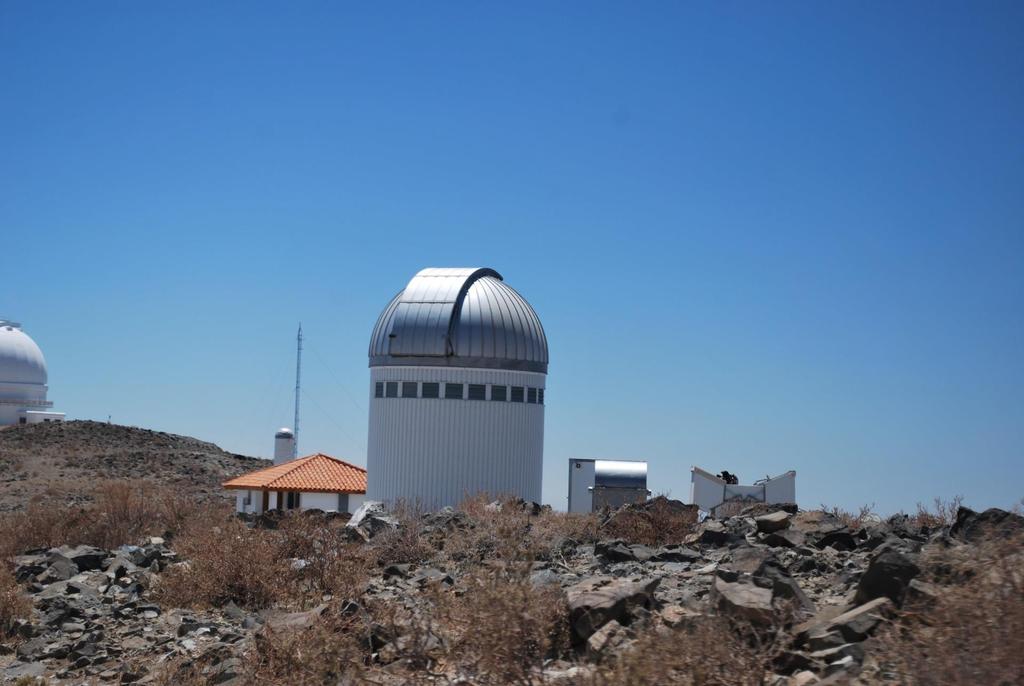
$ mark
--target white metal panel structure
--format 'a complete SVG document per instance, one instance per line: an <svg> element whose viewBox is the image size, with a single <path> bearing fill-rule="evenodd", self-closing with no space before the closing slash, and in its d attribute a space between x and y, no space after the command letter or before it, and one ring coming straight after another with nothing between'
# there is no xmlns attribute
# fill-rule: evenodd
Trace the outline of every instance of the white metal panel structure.
<svg viewBox="0 0 1024 686"><path fill-rule="evenodd" d="M591 459L570 459L570 463L568 499L568 513L588 513L593 511L592 499L592 491L595 481L595 461Z"/></svg>
<svg viewBox="0 0 1024 686"><path fill-rule="evenodd" d="M691 503L696 504L702 510L712 512L721 505L727 502L761 502L772 504L795 503L795 482L796 472L791 470L781 475L760 480L751 485L730 484L719 477L695 466L691 469Z"/></svg>
<svg viewBox="0 0 1024 686"><path fill-rule="evenodd" d="M295 458L295 438L294 434L290 429L282 427L275 434L275 444L273 461L275 465L290 461Z"/></svg>
<svg viewBox="0 0 1024 686"><path fill-rule="evenodd" d="M369 350L371 372L367 462L369 499L392 503L401 500L430 509L460 503L464 498L482 493L492 496L511 495L539 503L541 496L545 394L548 359L547 343L540 321L530 305L491 268L422 269L386 307L373 330Z"/></svg>
<svg viewBox="0 0 1024 686"><path fill-rule="evenodd" d="M630 502L641 502L647 499L649 492L647 488L647 462L631 460L601 460L573 458L569 460L569 484L568 511L575 513L586 513L599 510L606 506L615 508Z"/></svg>
<svg viewBox="0 0 1024 686"><path fill-rule="evenodd" d="M48 378L46 363L41 350L31 338L21 330L20 324L12 321L0 319L0 425L63 420L64 414L51 411L53 403L47 400Z"/></svg>

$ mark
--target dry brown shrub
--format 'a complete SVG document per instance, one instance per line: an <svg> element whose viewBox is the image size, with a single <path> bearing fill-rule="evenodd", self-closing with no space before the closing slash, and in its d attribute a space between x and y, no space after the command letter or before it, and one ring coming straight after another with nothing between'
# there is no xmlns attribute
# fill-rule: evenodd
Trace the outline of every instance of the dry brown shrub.
<svg viewBox="0 0 1024 686"><path fill-rule="evenodd" d="M604 538L615 538L622 539L629 543L657 546L682 543L685 537L695 530L698 515L697 508L661 497L657 497L639 506L630 505L613 512L601 525L600 532Z"/></svg>
<svg viewBox="0 0 1024 686"><path fill-rule="evenodd" d="M395 530L383 532L374 539L373 544L379 565L398 564L428 564L437 556L438 550L426 539L422 511L420 507L399 501L390 513L398 520L398 526Z"/></svg>
<svg viewBox="0 0 1024 686"><path fill-rule="evenodd" d="M481 684L529 684L537 681L545 659L568 649L568 611L564 597L558 587L532 585L525 566L503 567L474 574L464 580L459 593L449 593L439 601L437 613L447 652L447 661L458 664L462 674Z"/></svg>
<svg viewBox="0 0 1024 686"><path fill-rule="evenodd" d="M566 557L572 555L576 546L582 544L592 544L600 540L599 521L597 514L566 513L547 511L534 519L530 532L537 559L548 560L564 565L567 561Z"/></svg>
<svg viewBox="0 0 1024 686"><path fill-rule="evenodd" d="M249 608L263 608L288 595L292 570L289 561L281 555L280 535L273 531L248 528L237 519L227 518L211 526L204 522L188 528L174 541L174 550L186 560L170 568L162 574L155 592L160 601L178 607L197 607L220 606L230 602Z"/></svg>
<svg viewBox="0 0 1024 686"><path fill-rule="evenodd" d="M369 657L369 647L366 640L366 629L362 618L331 619L305 630L276 633L269 631L262 632L258 637L253 648L245 655L243 683L312 685L317 684L343 684L374 683L365 678L369 671L366 665Z"/></svg>
<svg viewBox="0 0 1024 686"><path fill-rule="evenodd" d="M300 569L292 570L286 585L293 601L300 605L320 603L324 594L343 599L357 598L365 589L371 571L378 561L375 553L362 543L353 543L345 529L344 521L334 518L294 514L283 517L276 534L279 557L301 559L305 565Z"/></svg>
<svg viewBox="0 0 1024 686"><path fill-rule="evenodd" d="M250 527L229 514L188 522L173 542L174 549L184 561L163 573L157 592L164 601L186 607L221 606L230 601L244 607L261 608L278 602L301 608L321 603L326 595L344 599L358 597L364 590L371 570L377 563L375 553L365 545L352 543L341 519L286 512L273 528Z"/></svg>
<svg viewBox="0 0 1024 686"><path fill-rule="evenodd" d="M963 496L958 495L947 501L938 497L934 498L934 511L929 510L926 506L920 503L917 504L917 513L911 517L912 523L920 527L925 527L929 529L935 529L951 526L956 520L956 514L963 501Z"/></svg>
<svg viewBox="0 0 1024 686"><path fill-rule="evenodd" d="M11 637L15 620L27 618L31 611L31 604L20 586L5 565L0 562L0 637Z"/></svg>
<svg viewBox="0 0 1024 686"><path fill-rule="evenodd" d="M835 517L840 523L852 529L857 529L871 521L876 515L874 509L874 503L870 505L864 505L860 506L857 512L852 512L836 506L829 507L823 504L820 508L820 511Z"/></svg>
<svg viewBox="0 0 1024 686"><path fill-rule="evenodd" d="M84 511L78 508L64 510L31 503L25 511L8 513L0 517L0 557L6 559L34 548L47 548L59 545L80 535L71 532L81 531L87 524L87 518Z"/></svg>
<svg viewBox="0 0 1024 686"><path fill-rule="evenodd" d="M1024 581L1024 537L990 539L977 545L932 550L923 557L924 577L935 584L938 597L908 603L898 621L879 634L874 654L878 661L884 678L894 682L924 686L958 684L1024 684Z"/></svg>
<svg viewBox="0 0 1024 686"><path fill-rule="evenodd" d="M136 544L145 536L174 534L192 520L202 519L227 511L225 505L200 503L175 491L144 482L111 481L100 483L95 490L94 503L87 507L55 508L47 503L30 503L26 510L8 514L0 519L0 557L8 558L29 549L84 544L110 549L126 544Z"/></svg>
<svg viewBox="0 0 1024 686"><path fill-rule="evenodd" d="M497 507L487 503L482 496L463 501L458 508L469 518L470 526L448 533L443 542L444 550L449 559L458 566L471 569L484 560L534 560L537 554L537 547L531 535L532 519L530 512L514 499L505 499L497 502Z"/></svg>
<svg viewBox="0 0 1024 686"><path fill-rule="evenodd" d="M581 682L590 686L661 686L665 684L679 684L685 686L732 686L759 685L763 683L771 650L753 647L734 632L725 619L705 616L691 626L671 629L661 626L649 629L641 633L630 647Z"/></svg>

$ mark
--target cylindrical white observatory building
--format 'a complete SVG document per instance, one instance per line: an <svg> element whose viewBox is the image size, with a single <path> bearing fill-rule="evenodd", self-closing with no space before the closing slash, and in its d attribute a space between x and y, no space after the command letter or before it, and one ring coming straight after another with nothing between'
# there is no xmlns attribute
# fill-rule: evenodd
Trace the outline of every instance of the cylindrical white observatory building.
<svg viewBox="0 0 1024 686"><path fill-rule="evenodd" d="M422 269L392 300L377 320L368 350L371 373L367 464L368 478L367 500L400 501L430 509L457 504L467 497L485 493L491 497L509 495L540 503L542 476L545 390L548 361L547 341L539 319L531 306L492 269L482 268Z"/></svg>
<svg viewBox="0 0 1024 686"><path fill-rule="evenodd" d="M42 352L33 339L26 334L16 322L0 319L0 425L29 424L63 420L65 414L51 411L53 403L47 400L48 380L47 366Z"/></svg>

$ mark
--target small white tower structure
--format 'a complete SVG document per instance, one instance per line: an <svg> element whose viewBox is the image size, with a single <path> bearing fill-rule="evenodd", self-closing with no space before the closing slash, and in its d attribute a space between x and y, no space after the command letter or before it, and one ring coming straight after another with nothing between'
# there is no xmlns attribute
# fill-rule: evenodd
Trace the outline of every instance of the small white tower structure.
<svg viewBox="0 0 1024 686"><path fill-rule="evenodd" d="M275 434L274 464L276 465L284 463L294 459L295 445L295 440L294 433L289 428L281 427Z"/></svg>
<svg viewBox="0 0 1024 686"><path fill-rule="evenodd" d="M5 425L60 421L64 420L64 414L51 411L53 403L47 400L48 378L46 363L41 350L31 338L21 330L21 324L0 318L0 426Z"/></svg>

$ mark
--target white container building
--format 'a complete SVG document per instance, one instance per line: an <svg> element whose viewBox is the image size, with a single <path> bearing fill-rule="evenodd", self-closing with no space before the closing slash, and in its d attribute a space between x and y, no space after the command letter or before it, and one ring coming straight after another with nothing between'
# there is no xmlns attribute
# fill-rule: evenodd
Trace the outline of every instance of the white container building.
<svg viewBox="0 0 1024 686"><path fill-rule="evenodd" d="M645 502L651 493L647 488L647 478L648 466L646 461L588 459L574 458L569 460L569 471L568 512L573 513L588 513L598 511L606 507L616 508L628 503Z"/></svg>
<svg viewBox="0 0 1024 686"><path fill-rule="evenodd" d="M392 503L399 500L431 509L451 505L482 492L489 497L508 495L539 503L541 496L545 393L549 351L541 322L531 306L491 268L452 268L421 270L390 302L377 321L369 344L370 400L367 465L368 473L367 499Z"/></svg>
<svg viewBox="0 0 1024 686"><path fill-rule="evenodd" d="M36 343L21 328L21 324L0 318L0 425L28 424L64 420L64 413L52 412L53 403L47 399L48 385L48 375L46 363L42 352Z"/></svg>

